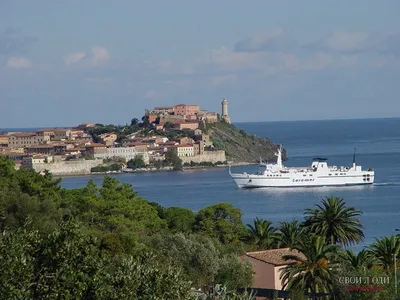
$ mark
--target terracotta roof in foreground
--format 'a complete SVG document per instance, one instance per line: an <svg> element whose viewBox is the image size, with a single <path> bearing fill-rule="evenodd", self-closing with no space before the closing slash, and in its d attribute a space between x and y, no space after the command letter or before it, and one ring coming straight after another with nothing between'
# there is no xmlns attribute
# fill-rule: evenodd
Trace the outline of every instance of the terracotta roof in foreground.
<svg viewBox="0 0 400 300"><path fill-rule="evenodd" d="M260 251L250 252L246 253L247 256L251 257L270 264L277 266L285 265L290 264L296 262L293 260L284 260L282 257L286 255L294 255L298 256L303 259L305 259L305 256L297 250L292 250L289 248L283 248L279 249L273 249Z"/></svg>

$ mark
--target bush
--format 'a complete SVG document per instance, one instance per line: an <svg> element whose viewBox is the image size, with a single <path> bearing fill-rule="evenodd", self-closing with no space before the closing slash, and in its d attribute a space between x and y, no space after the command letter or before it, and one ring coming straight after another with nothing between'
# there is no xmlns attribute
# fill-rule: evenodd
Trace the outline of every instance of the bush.
<svg viewBox="0 0 400 300"><path fill-rule="evenodd" d="M122 168L123 167L119 164L116 163L109 166L98 166L91 168L91 172L94 173L102 172L115 171L120 171Z"/></svg>
<svg viewBox="0 0 400 300"><path fill-rule="evenodd" d="M143 168L147 166L146 165L142 157L143 156L138 155L134 157L136 158L130 160L127 164L128 168L133 169Z"/></svg>

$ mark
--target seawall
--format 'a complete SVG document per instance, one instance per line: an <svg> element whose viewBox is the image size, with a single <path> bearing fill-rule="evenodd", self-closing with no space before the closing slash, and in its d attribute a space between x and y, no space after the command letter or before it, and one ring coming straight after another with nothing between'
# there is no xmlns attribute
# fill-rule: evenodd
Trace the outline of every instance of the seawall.
<svg viewBox="0 0 400 300"><path fill-rule="evenodd" d="M39 163L33 165L33 169L38 172L41 172L46 170L50 171L53 175L57 176L64 175L86 175L91 173L91 168L98 166L103 164L103 160L86 160L84 161L66 161L51 163Z"/></svg>
<svg viewBox="0 0 400 300"><path fill-rule="evenodd" d="M180 157L182 161L182 163L190 163L192 160L194 163L209 162L214 163L221 162L225 162L226 160L225 151L221 150L217 151L205 151L204 154L188 157Z"/></svg>

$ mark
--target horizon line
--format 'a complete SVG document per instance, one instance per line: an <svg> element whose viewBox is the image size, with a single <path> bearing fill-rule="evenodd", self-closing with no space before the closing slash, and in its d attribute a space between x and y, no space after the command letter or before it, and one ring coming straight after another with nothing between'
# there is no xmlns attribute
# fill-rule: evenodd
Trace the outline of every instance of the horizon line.
<svg viewBox="0 0 400 300"><path fill-rule="evenodd" d="M336 121L349 120L347 121L354 120L369 120L388 119L400 119L400 115L395 117L368 117L348 118L339 118L315 119L304 119L288 120L284 120L264 121L243 121L231 122L234 123L266 123L285 122L303 122L322 121Z"/></svg>
<svg viewBox="0 0 400 300"><path fill-rule="evenodd" d="M266 123L289 122L302 122L325 121L341 121L346 120L344 121L359 120L367 120L390 119L400 119L399 115L396 117L370 117L348 118L342 118L334 119L336 118L320 119L304 119L290 120L256 121L235 121L231 123L233 124L248 123ZM71 126L40 126L18 127L0 127L0 129L23 129L50 128L70 128L78 126L79 124ZM108 124L104 123L104 125L109 125L124 126L124 124L116 123L110 123ZM94 124L100 124L102 123L96 122L92 123ZM90 123L92 122L84 122L80 124L86 123ZM124 123L129 125L129 122Z"/></svg>

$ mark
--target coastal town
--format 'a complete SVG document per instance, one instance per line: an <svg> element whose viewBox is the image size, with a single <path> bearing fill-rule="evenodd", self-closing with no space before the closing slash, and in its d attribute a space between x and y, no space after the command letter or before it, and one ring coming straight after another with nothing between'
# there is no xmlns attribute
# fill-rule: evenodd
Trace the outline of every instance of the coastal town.
<svg viewBox="0 0 400 300"><path fill-rule="evenodd" d="M0 134L0 154L13 159L17 168L29 168L42 173L48 171L55 175L83 175L98 172L127 172L148 170L171 169L177 166L165 161L178 161L178 165L189 167L200 166L221 165L226 164L226 158L225 151L215 149L207 129L207 125L219 122L231 123L228 111L228 101L224 98L221 103L221 114L201 109L198 104L179 104L172 106L155 107L151 109L146 109L142 120L132 119L131 125L120 128L114 126L98 124L83 124L70 128L50 128L40 129L33 132L6 132Z"/></svg>

